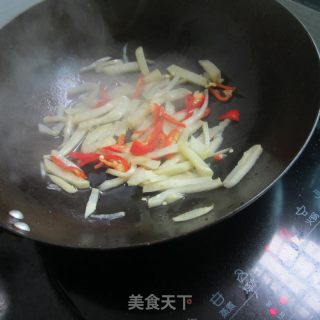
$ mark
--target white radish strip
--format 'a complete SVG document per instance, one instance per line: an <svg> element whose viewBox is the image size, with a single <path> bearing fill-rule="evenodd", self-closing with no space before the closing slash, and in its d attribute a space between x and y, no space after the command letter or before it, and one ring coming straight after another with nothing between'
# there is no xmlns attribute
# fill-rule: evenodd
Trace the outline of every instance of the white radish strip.
<svg viewBox="0 0 320 320"><path fill-rule="evenodd" d="M129 61L127 54L127 51L128 43L126 43L123 48L123 59L124 63L128 63Z"/></svg>
<svg viewBox="0 0 320 320"><path fill-rule="evenodd" d="M178 151L178 145L176 144L174 144L167 147L160 149L157 150L146 154L145 157L152 158L150 159L156 158L160 158L164 156L170 154L179 152Z"/></svg>
<svg viewBox="0 0 320 320"><path fill-rule="evenodd" d="M177 201L185 197L184 196L182 193L176 192L171 189L166 191L165 191L155 196L148 199L148 207L150 208L162 205L166 205Z"/></svg>
<svg viewBox="0 0 320 320"><path fill-rule="evenodd" d="M76 124L77 123L95 118L99 117L111 111L115 106L115 104L111 102L107 103L103 106L92 110L92 109L81 113L77 113L77 114L73 116L73 120Z"/></svg>
<svg viewBox="0 0 320 320"><path fill-rule="evenodd" d="M96 210L97 205L100 193L99 194L99 189L94 188L93 187L88 201L86 207L85 214L85 218L88 218L91 214L95 212Z"/></svg>
<svg viewBox="0 0 320 320"><path fill-rule="evenodd" d="M48 127L40 123L38 125L38 129L40 133L55 137L59 135L59 132Z"/></svg>
<svg viewBox="0 0 320 320"><path fill-rule="evenodd" d="M132 175L133 175L138 166L134 165L131 165L131 168L126 172L119 171L114 169L107 169L107 173L108 173L114 176L123 178L127 178L127 179Z"/></svg>
<svg viewBox="0 0 320 320"><path fill-rule="evenodd" d="M120 59L114 59L106 62L100 63L95 66L95 72L99 73L102 72L105 67L121 65L123 64L123 61Z"/></svg>
<svg viewBox="0 0 320 320"><path fill-rule="evenodd" d="M166 168L162 168L155 171L156 174L169 176L173 176L188 171L193 168L193 166L189 161L185 161L171 166Z"/></svg>
<svg viewBox="0 0 320 320"><path fill-rule="evenodd" d="M200 109L198 109L194 111L192 116L184 121L184 123L188 126L189 126L197 121L201 119L205 112L209 102L209 97L208 90L206 90L204 91L205 97L203 104Z"/></svg>
<svg viewBox="0 0 320 320"><path fill-rule="evenodd" d="M222 121L218 125L209 129L209 133L210 139L211 139L219 135L221 135L231 122L231 120L227 119L226 119Z"/></svg>
<svg viewBox="0 0 320 320"><path fill-rule="evenodd" d="M48 159L44 159L44 167L46 171L46 172L59 177L80 189L85 189L90 187L89 181L81 178L77 176L72 173L62 169Z"/></svg>
<svg viewBox="0 0 320 320"><path fill-rule="evenodd" d="M208 146L209 146L210 142L209 129L208 124L207 122L203 122L202 128L203 132L203 140L205 145Z"/></svg>
<svg viewBox="0 0 320 320"><path fill-rule="evenodd" d="M158 191L162 191L168 189L190 185L198 184L207 183L213 179L206 177L194 178L196 177L186 178L179 178L173 177L170 179L164 180L157 182L148 184L143 187L143 193L148 193Z"/></svg>
<svg viewBox="0 0 320 320"><path fill-rule="evenodd" d="M163 90L165 86L167 86L170 81L169 79L163 79L165 80L155 83L151 84L150 88L145 88L143 95L145 99L149 99L149 100L153 98L156 93Z"/></svg>
<svg viewBox="0 0 320 320"><path fill-rule="evenodd" d="M120 98L118 97L125 96L132 96L133 93L135 89L134 86L131 85L127 83L122 83L121 85L116 87L109 92L109 96L113 99Z"/></svg>
<svg viewBox="0 0 320 320"><path fill-rule="evenodd" d="M157 175L151 171L150 170L146 170L143 168L137 168L134 173L129 179L127 182L129 186L139 185L143 183L149 183L157 181L159 181L165 178Z"/></svg>
<svg viewBox="0 0 320 320"><path fill-rule="evenodd" d="M65 114L69 116L85 111L88 109L83 103L78 103L76 104L71 108L65 110Z"/></svg>
<svg viewBox="0 0 320 320"><path fill-rule="evenodd" d="M134 157L130 158L130 162L137 165L141 166L147 169L155 170L159 168L161 162L159 161L150 159L146 157L138 156L140 157Z"/></svg>
<svg viewBox="0 0 320 320"><path fill-rule="evenodd" d="M147 83L153 82L155 81L159 81L163 79L163 77L161 73L158 69L157 69L153 71L148 74L144 77L144 82Z"/></svg>
<svg viewBox="0 0 320 320"><path fill-rule="evenodd" d="M214 156L220 154L225 154L232 153L235 151L231 148L226 148L215 152L213 155Z"/></svg>
<svg viewBox="0 0 320 320"><path fill-rule="evenodd" d="M136 131L143 131L147 129L152 125L153 121L153 120L152 116L147 116L143 121L136 129ZM133 134L133 138L132 136L131 140L135 140L134 137L135 134ZM138 134L139 137L142 134Z"/></svg>
<svg viewBox="0 0 320 320"><path fill-rule="evenodd" d="M189 137L198 131L202 126L203 121L197 121L188 127L184 129L183 129L182 133L179 138L178 141L178 143L180 143L188 141Z"/></svg>
<svg viewBox="0 0 320 320"><path fill-rule="evenodd" d="M95 152L100 148L106 147L112 145L116 143L116 140L111 136L107 135L107 136L99 138L98 140L93 143L87 144L83 143L81 146L81 151L85 153L88 153Z"/></svg>
<svg viewBox="0 0 320 320"><path fill-rule="evenodd" d="M133 114L129 116L128 117L127 121L130 129L134 129L138 127L141 124L151 111L150 105L147 103L146 103L142 105L137 109L136 113Z"/></svg>
<svg viewBox="0 0 320 320"><path fill-rule="evenodd" d="M52 123L61 122L65 122L66 120L67 119L63 116L47 116L43 118L43 122L47 124Z"/></svg>
<svg viewBox="0 0 320 320"><path fill-rule="evenodd" d="M93 213L90 217L90 219L95 218L93 219L101 220L105 220L109 222L117 219L125 217L125 212L122 211L120 212L109 214L105 214L93 215Z"/></svg>
<svg viewBox="0 0 320 320"><path fill-rule="evenodd" d="M141 100L137 99L134 99L129 102L129 108L127 114L128 116L136 113L136 111L140 108ZM127 123L127 120L126 121Z"/></svg>
<svg viewBox="0 0 320 320"><path fill-rule="evenodd" d="M176 164L184 159L182 156L183 155L178 154L172 157L172 158L167 160L160 165L159 169L164 169Z"/></svg>
<svg viewBox="0 0 320 320"><path fill-rule="evenodd" d="M88 129L95 126L108 123L119 120L127 113L128 108L128 104L129 103L125 102L121 104L123 105L119 105L111 110L110 112L105 115L101 117L92 119L90 120L84 121L79 124L79 128L84 129ZM129 99L126 97L121 97L127 99Z"/></svg>
<svg viewBox="0 0 320 320"><path fill-rule="evenodd" d="M135 52L136 57L138 65L139 65L140 70L143 75L145 75L149 74L149 70L146 59L145 58L144 52L142 47L138 47Z"/></svg>
<svg viewBox="0 0 320 320"><path fill-rule="evenodd" d="M128 129L128 125L126 120L122 120L114 123L114 136L119 137L121 135L125 135Z"/></svg>
<svg viewBox="0 0 320 320"><path fill-rule="evenodd" d="M167 69L170 74L174 76L176 75L183 79L187 80L187 81L195 84L201 86L206 87L207 83L207 79L201 75L195 73L186 69L180 67L176 65L172 65L167 68Z"/></svg>
<svg viewBox="0 0 320 320"><path fill-rule="evenodd" d="M244 153L242 157L239 161L235 167L228 175L223 182L223 184L226 188L230 188L236 185L251 169L255 164L258 159L262 153L263 149L262 149L261 145L257 144L258 145L254 145L246 151Z"/></svg>
<svg viewBox="0 0 320 320"><path fill-rule="evenodd" d="M64 143L62 147L59 151L62 155L66 155L75 149L83 138L84 138L87 132L87 130L82 129L78 128L72 135L70 139Z"/></svg>
<svg viewBox="0 0 320 320"><path fill-rule="evenodd" d="M91 71L95 69L96 65L102 63L109 61L112 58L110 57L104 57L102 58L97 60L91 64L87 66L80 68L80 73L85 72Z"/></svg>
<svg viewBox="0 0 320 320"><path fill-rule="evenodd" d="M194 136L191 136L190 141L190 148L195 152L202 158L206 155L208 154L208 146L201 142L199 138L195 138Z"/></svg>
<svg viewBox="0 0 320 320"><path fill-rule="evenodd" d="M217 136L210 144L206 151L203 152L199 154L202 159L206 159L215 155L217 151L220 147L223 141L223 137L221 136Z"/></svg>
<svg viewBox="0 0 320 320"><path fill-rule="evenodd" d="M201 176L208 176L212 177L213 173L213 172L207 164L191 149L189 143L185 142L179 145L179 150L194 166L196 170L199 174Z"/></svg>
<svg viewBox="0 0 320 320"><path fill-rule="evenodd" d="M148 203L148 207L153 207L157 206L162 205L164 201L168 202L169 204L168 200L172 195L176 195L179 194L179 195L195 193L212 190L222 186L222 182L219 177L216 179L208 181L206 184L189 185L181 187L166 190L153 197L149 198Z"/></svg>
<svg viewBox="0 0 320 320"><path fill-rule="evenodd" d="M217 68L215 64L208 60L199 60L198 62L208 75L211 81L218 82L220 82L221 78L221 71Z"/></svg>
<svg viewBox="0 0 320 320"><path fill-rule="evenodd" d="M211 206L207 207L198 208L184 213L172 218L173 221L178 222L186 221L194 219L204 215L210 212L214 207L213 203Z"/></svg>
<svg viewBox="0 0 320 320"><path fill-rule="evenodd" d="M61 133L65 126L65 123L57 123L52 126L52 130L53 130L59 134L61 134Z"/></svg>
<svg viewBox="0 0 320 320"><path fill-rule="evenodd" d="M165 95L169 93L177 84L179 80L179 78L178 76L174 76L172 80L161 90L157 92L153 95L152 99L160 98Z"/></svg>
<svg viewBox="0 0 320 320"><path fill-rule="evenodd" d="M163 125L163 132L166 136L167 135L172 131L172 129L176 128L176 125L173 124L167 121L165 121Z"/></svg>
<svg viewBox="0 0 320 320"><path fill-rule="evenodd" d="M109 75L115 75L139 71L139 67L137 63L138 62L127 62L129 63L124 63L122 64L104 67L101 71L106 74Z"/></svg>
<svg viewBox="0 0 320 320"><path fill-rule="evenodd" d="M171 114L169 115L173 115L175 112L175 107L172 102L168 101L165 104L165 109L166 113Z"/></svg>
<svg viewBox="0 0 320 320"><path fill-rule="evenodd" d="M80 170L81 171L83 170L74 163L65 157L57 151L56 150L52 150L51 153L52 156L54 156L64 163L67 166L74 167Z"/></svg>
<svg viewBox="0 0 320 320"><path fill-rule="evenodd" d="M113 136L114 134L114 125L113 123L109 123L109 124L104 125L97 128L88 133L83 143L84 144L88 145L95 142L101 138L107 135L109 136Z"/></svg>
<svg viewBox="0 0 320 320"><path fill-rule="evenodd" d="M67 91L67 95L70 96L77 95L86 92L95 90L97 87L98 86L97 83L85 83L83 84L82 84L73 88L69 88Z"/></svg>
<svg viewBox="0 0 320 320"><path fill-rule="evenodd" d="M184 88L180 88L172 90L171 91L165 94L161 97L162 101L160 102L162 103L166 101L174 101L178 100L183 99L186 95L191 94L191 91Z"/></svg>
<svg viewBox="0 0 320 320"><path fill-rule="evenodd" d="M72 194L77 192L78 191L77 188L67 182L61 178L50 174L48 174L48 176L52 182L68 193L70 193Z"/></svg>
<svg viewBox="0 0 320 320"><path fill-rule="evenodd" d="M100 186L99 184L98 188L101 191L106 191L113 188L117 187L125 183L126 181L126 179L122 178L115 178L104 181Z"/></svg>
<svg viewBox="0 0 320 320"><path fill-rule="evenodd" d="M70 138L73 132L74 128L74 124L71 117L67 117L67 120L65 125L63 134L64 138L62 146L63 145L70 139Z"/></svg>

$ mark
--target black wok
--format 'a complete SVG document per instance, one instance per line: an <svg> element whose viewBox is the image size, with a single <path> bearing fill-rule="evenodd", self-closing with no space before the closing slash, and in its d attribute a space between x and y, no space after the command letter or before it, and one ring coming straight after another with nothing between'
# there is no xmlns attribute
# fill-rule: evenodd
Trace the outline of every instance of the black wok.
<svg viewBox="0 0 320 320"><path fill-rule="evenodd" d="M18 17L0 32L0 95L1 99L0 130L1 159L0 164L0 225L6 229L46 243L78 248L115 248L145 245L185 235L213 224L239 211L259 197L295 160L308 140L318 117L320 88L319 59L313 41L300 23L284 8L274 1L260 0L225 1L221 0L203 1L169 1L165 0L133 1L117 0L113 1L91 0L58 1L48 0ZM256 143L261 143L265 152L255 167L239 185L230 190L223 189L194 195L173 205L148 210L137 188L122 187L111 191L100 199L98 213L126 212L126 217L110 224L101 220L84 219L83 214L89 191L69 195L52 191L46 189L46 181L41 178L39 164L42 155L58 145L60 141L53 141L38 134L37 123L57 105L66 102L65 90L78 82L77 69L87 63L106 55L120 57L124 43L128 43L129 56L133 59L134 48L142 44L149 57L159 62L174 63L196 70L196 60L209 58L220 67L227 82L238 87L238 93L228 106L217 104L209 123L214 123L221 112L232 106L241 109L242 120L227 131L224 145L234 147L236 151L215 172L223 178L230 171L246 148ZM184 223L173 223L170 217L196 206L204 206L215 202L215 210L205 217ZM15 208L23 212L31 231L26 233L15 229L7 212ZM91 176L95 183L99 183L100 176Z"/></svg>

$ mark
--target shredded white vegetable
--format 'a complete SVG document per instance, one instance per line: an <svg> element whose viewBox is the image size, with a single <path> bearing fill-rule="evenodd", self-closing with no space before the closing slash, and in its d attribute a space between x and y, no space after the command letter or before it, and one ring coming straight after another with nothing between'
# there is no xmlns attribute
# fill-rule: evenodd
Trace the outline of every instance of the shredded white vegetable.
<svg viewBox="0 0 320 320"><path fill-rule="evenodd" d="M255 164L262 153L263 149L262 149L261 145L258 144L253 146L246 151L244 153L242 157L239 161L235 167L228 175L223 182L223 184L226 188L230 188L234 186L239 183L242 178L248 173Z"/></svg>
<svg viewBox="0 0 320 320"><path fill-rule="evenodd" d="M191 220L197 218L206 214L210 212L214 207L214 205L210 205L212 206L199 208L183 213L171 219L176 222L181 222Z"/></svg>
<svg viewBox="0 0 320 320"><path fill-rule="evenodd" d="M85 189L90 187L89 181L79 177L72 173L64 170L59 167L51 161L45 158L44 159L44 167L47 173L54 175L62 179L76 187L80 189Z"/></svg>
<svg viewBox="0 0 320 320"><path fill-rule="evenodd" d="M208 75L211 81L212 80L214 82L220 82L221 78L221 71L217 68L215 64L208 60L200 60L199 63Z"/></svg>
<svg viewBox="0 0 320 320"><path fill-rule="evenodd" d="M176 65L172 65L167 68L167 69L170 74L174 76L178 76L183 79L190 82L200 86L206 87L207 83L207 79L201 75L195 73L186 69L180 67Z"/></svg>
<svg viewBox="0 0 320 320"><path fill-rule="evenodd" d="M87 218L96 211L96 209L100 193L99 194L99 189L93 188L92 188L90 196L86 206L85 214L85 218Z"/></svg>
<svg viewBox="0 0 320 320"><path fill-rule="evenodd" d="M90 219L93 218L93 219L102 220L110 221L125 217L125 212L122 211L120 212L109 214L105 214L93 215L95 214L90 215Z"/></svg>
<svg viewBox="0 0 320 320"><path fill-rule="evenodd" d="M83 83L85 84L81 84L75 87L71 88L68 89L67 94L69 96L77 95L86 92L90 91L89 92L93 91L97 88L97 84L95 83Z"/></svg>
<svg viewBox="0 0 320 320"><path fill-rule="evenodd" d="M62 155L66 155L72 151L78 146L80 142L85 136L87 132L87 130L79 128L73 133L73 134L68 141L65 142L62 147L59 151Z"/></svg>
<svg viewBox="0 0 320 320"><path fill-rule="evenodd" d="M117 187L124 184L126 181L126 179L117 177L119 178L116 178L107 180L104 182L98 187L100 191L106 191L113 188Z"/></svg>
<svg viewBox="0 0 320 320"><path fill-rule="evenodd" d="M130 62L126 63L118 64L115 65L103 67L101 71L106 74L109 75L116 75L133 72L137 72L139 69L137 62Z"/></svg>
<svg viewBox="0 0 320 320"><path fill-rule="evenodd" d="M76 187L75 187L71 184L67 182L61 178L60 177L48 174L48 176L52 182L68 193L76 193L78 191Z"/></svg>
<svg viewBox="0 0 320 320"><path fill-rule="evenodd" d="M149 74L149 70L146 59L145 58L144 52L142 47L138 47L135 52L137 61L138 64L142 74L144 75L148 75Z"/></svg>
<svg viewBox="0 0 320 320"><path fill-rule="evenodd" d="M212 163L216 166L223 165L225 158L234 150L229 147L220 148L224 140L225 129L230 126L226 133L235 129L230 119L215 109L209 119L211 104L209 92L213 95L213 101L222 100L217 94L213 94L211 86L224 95L220 69L209 60L199 60L198 70L189 70L173 64L167 67L168 74L162 74L158 65L153 65L153 72L148 66L156 62L146 59L143 47L138 47L135 51L136 61L128 61L128 43L122 49L122 60L108 56L97 60L81 68L80 72L103 73L98 75L99 81L86 82L79 78L80 84L67 90L67 96L73 100L66 105L55 106L56 113L45 116L38 126L40 132L53 137L64 138L58 149L43 157L42 177L47 176L51 182L48 187L74 194L79 189L92 189L85 212L85 218L102 219L110 220L125 216L124 211L113 215L99 214L92 215L96 210L100 192L104 192L103 196L108 196L108 190L124 185L141 187L144 193L159 193L145 199L149 208L169 204L184 198L187 194L212 190L223 186L229 188L238 183L249 171L261 155L262 147L258 144L246 151L236 166L223 182L213 174ZM175 221L184 221L196 218L212 210L213 206L191 210L172 219ZM90 184L92 169L106 178L97 188L93 188ZM225 120L216 122L217 117ZM127 73L137 73L131 76Z"/></svg>

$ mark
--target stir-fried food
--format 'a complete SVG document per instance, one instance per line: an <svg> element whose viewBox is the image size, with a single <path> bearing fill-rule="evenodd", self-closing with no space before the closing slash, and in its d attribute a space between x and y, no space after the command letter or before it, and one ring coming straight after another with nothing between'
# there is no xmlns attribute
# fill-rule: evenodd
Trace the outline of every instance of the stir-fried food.
<svg viewBox="0 0 320 320"><path fill-rule="evenodd" d="M249 148L229 175L223 179L214 174L213 165L223 165L223 161L233 150L234 146L221 148L225 129L230 125L240 121L240 112L236 109L230 109L227 103L225 112L217 116L220 122L211 127L207 120L209 115L215 112L214 103L226 103L231 100L236 88L225 84L221 76L221 72L210 60L200 60L199 64L203 71L202 75L175 65L168 66L166 74L157 69L152 70L143 50L140 46L136 51L136 61L129 62L125 52L125 59L102 58L83 68L79 72L95 72L104 74L108 77L129 73L137 73L136 83L120 83L110 88L101 83L83 83L76 87L68 89L68 96L73 98L73 103L65 107L58 108L57 114L45 117L39 127L39 132L52 136L62 136L63 141L59 148L43 158L43 167L51 182L66 192L74 193L81 189L92 189L85 212L86 219L96 211L98 199L111 189L126 184L130 186L140 186L149 207L169 204L184 198L187 194L211 190L222 187L230 188L236 185L249 171L257 161L262 151L261 145L255 145ZM213 204L208 207L195 209L176 217L173 221L185 221L204 215L212 210ZM105 173L105 180L100 186L92 186L88 178L89 174L93 170ZM189 90L193 85L195 90Z"/></svg>

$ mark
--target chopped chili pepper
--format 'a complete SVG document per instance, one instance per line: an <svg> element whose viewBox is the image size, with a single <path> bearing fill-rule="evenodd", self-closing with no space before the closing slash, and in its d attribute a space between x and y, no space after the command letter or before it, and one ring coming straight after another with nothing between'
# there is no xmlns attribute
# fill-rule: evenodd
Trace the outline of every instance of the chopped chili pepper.
<svg viewBox="0 0 320 320"><path fill-rule="evenodd" d="M123 146L125 143L125 138L126 138L125 134L122 134L118 136L118 141L117 141L119 146Z"/></svg>
<svg viewBox="0 0 320 320"><path fill-rule="evenodd" d="M87 178L84 172L79 168L75 166L71 166L65 163L64 161L53 155L51 155L50 159L58 166L62 169L67 171L71 172L77 176L83 178L83 179L87 179Z"/></svg>
<svg viewBox="0 0 320 320"><path fill-rule="evenodd" d="M164 148L166 145L167 139L167 135L166 135L162 132L159 134L158 141L159 139L158 143L158 147L160 148Z"/></svg>
<svg viewBox="0 0 320 320"><path fill-rule="evenodd" d="M141 74L138 79L136 85L135 90L132 96L132 99L139 99L142 93L144 86L144 76Z"/></svg>
<svg viewBox="0 0 320 320"><path fill-rule="evenodd" d="M209 89L210 93L218 100L222 102L226 102L230 100L232 97L233 90L224 90L222 91L224 95L221 95L220 91L216 89L210 88Z"/></svg>
<svg viewBox="0 0 320 320"><path fill-rule="evenodd" d="M110 99L105 89L101 84L100 87L99 93L100 99L97 101L96 106L96 107L100 107L107 103Z"/></svg>
<svg viewBox="0 0 320 320"><path fill-rule="evenodd" d="M213 159L216 161L219 161L223 159L223 155L221 154L218 154L214 155Z"/></svg>
<svg viewBox="0 0 320 320"><path fill-rule="evenodd" d="M164 108L160 105L158 104L154 104L153 107L153 113L154 121L155 123L159 121L162 117L163 118L169 122L178 126L185 127L187 126L184 123L177 120L173 117L167 113L166 113Z"/></svg>
<svg viewBox="0 0 320 320"><path fill-rule="evenodd" d="M100 155L99 160L101 162L108 166L113 168L117 170L125 172L129 170L130 166L127 160L124 158L120 156L112 154L108 155Z"/></svg>
<svg viewBox="0 0 320 320"><path fill-rule="evenodd" d="M222 102L226 102L230 100L232 97L233 93L236 89L236 87L230 86L225 85L220 83L214 82L215 83L210 83L209 88L210 93L218 100Z"/></svg>
<svg viewBox="0 0 320 320"><path fill-rule="evenodd" d="M96 153L86 153L76 152L72 152L67 155L71 158L79 160L78 161L78 166L82 167L90 163L97 162L99 161L99 158L100 154Z"/></svg>
<svg viewBox="0 0 320 320"><path fill-rule="evenodd" d="M153 122L156 123L162 118L165 112L165 110L161 105L157 104L153 104L152 106Z"/></svg>
<svg viewBox="0 0 320 320"><path fill-rule="evenodd" d="M236 87L224 85L224 84L216 82L212 82L211 84L210 82L210 87L218 88L226 90L230 90L235 91L236 89Z"/></svg>
<svg viewBox="0 0 320 320"><path fill-rule="evenodd" d="M173 124L178 125L176 126L186 127L186 124L177 120L173 117L170 115L166 113L164 113L163 118L169 122L171 122Z"/></svg>
<svg viewBox="0 0 320 320"><path fill-rule="evenodd" d="M119 144L113 144L115 145L111 145L104 147L103 147L98 150L102 153L107 153L111 152L122 153L124 152L123 146L117 145Z"/></svg>
<svg viewBox="0 0 320 320"><path fill-rule="evenodd" d="M160 119L154 126L151 131L149 136L146 142L144 142L137 140L133 142L131 146L130 151L133 155L143 155L147 153L152 152L158 145L159 140L159 136L162 132L163 124L163 119Z"/></svg>
<svg viewBox="0 0 320 320"><path fill-rule="evenodd" d="M194 94L188 94L184 99L184 103L187 109L189 110L193 109L200 108L204 102L205 98L205 96L204 94L199 92L195 92Z"/></svg>
<svg viewBox="0 0 320 320"><path fill-rule="evenodd" d="M182 119L185 120L192 116L194 110L200 108L203 104L205 99L205 95L203 93L199 92L195 92L194 94L190 94L185 97L184 102L184 103L186 107L183 111L185 112L185 117Z"/></svg>
<svg viewBox="0 0 320 320"><path fill-rule="evenodd" d="M219 117L219 121L220 120L230 119L231 121L235 121L239 122L240 120L240 113L237 109L233 109L223 114Z"/></svg>

